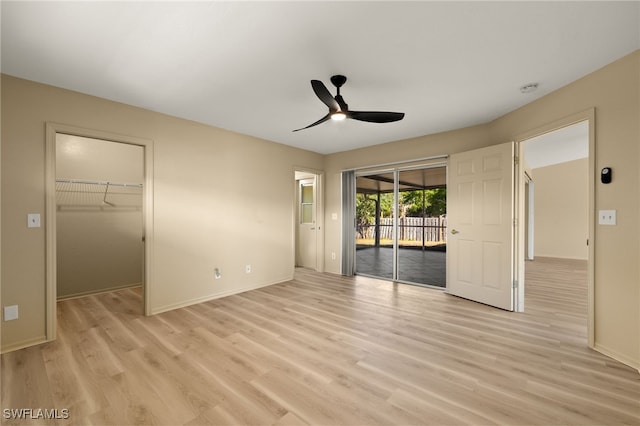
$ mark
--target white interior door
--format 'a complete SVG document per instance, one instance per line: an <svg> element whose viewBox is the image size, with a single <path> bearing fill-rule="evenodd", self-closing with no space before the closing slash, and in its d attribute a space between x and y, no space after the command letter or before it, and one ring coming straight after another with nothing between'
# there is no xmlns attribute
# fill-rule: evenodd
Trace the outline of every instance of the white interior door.
<svg viewBox="0 0 640 426"><path fill-rule="evenodd" d="M513 310L514 254L514 164L515 143L507 143L453 155L450 157L448 182L447 211L448 221L447 292L451 294L507 310Z"/></svg>
<svg viewBox="0 0 640 426"><path fill-rule="evenodd" d="M299 180L298 189L299 196L298 199L298 242L297 246L298 258L297 264L302 267L316 269L317 249L316 202L316 191L315 178Z"/></svg>

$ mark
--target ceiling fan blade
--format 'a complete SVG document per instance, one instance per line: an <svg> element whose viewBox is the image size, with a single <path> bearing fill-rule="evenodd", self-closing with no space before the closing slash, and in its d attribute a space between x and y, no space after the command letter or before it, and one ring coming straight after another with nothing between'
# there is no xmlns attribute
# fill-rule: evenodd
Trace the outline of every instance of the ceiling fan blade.
<svg viewBox="0 0 640 426"><path fill-rule="evenodd" d="M331 113L328 113L328 114L319 120L305 127L298 129L292 131L295 132L309 128L315 126L324 122L330 119L331 115Z"/></svg>
<svg viewBox="0 0 640 426"><path fill-rule="evenodd" d="M361 121L379 123L385 123L398 121L403 119L405 114L396 112L373 112L355 111L351 111L346 114L350 118Z"/></svg>
<svg viewBox="0 0 640 426"><path fill-rule="evenodd" d="M333 97L326 87L321 81L317 80L311 80L311 84L314 91L317 96L324 104L328 106L331 112L339 111L340 107L337 101Z"/></svg>

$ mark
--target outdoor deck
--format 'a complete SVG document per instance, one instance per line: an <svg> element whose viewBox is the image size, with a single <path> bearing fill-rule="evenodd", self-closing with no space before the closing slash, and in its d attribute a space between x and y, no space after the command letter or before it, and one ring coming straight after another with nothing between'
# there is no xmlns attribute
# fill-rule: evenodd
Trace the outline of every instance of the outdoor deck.
<svg viewBox="0 0 640 426"><path fill-rule="evenodd" d="M399 280L407 282L445 288L446 282L446 254L445 250L430 249L422 250L418 248L399 248L398 252L399 266ZM357 274L379 277L392 280L393 251L391 247L373 247L358 247L356 254L356 268Z"/></svg>

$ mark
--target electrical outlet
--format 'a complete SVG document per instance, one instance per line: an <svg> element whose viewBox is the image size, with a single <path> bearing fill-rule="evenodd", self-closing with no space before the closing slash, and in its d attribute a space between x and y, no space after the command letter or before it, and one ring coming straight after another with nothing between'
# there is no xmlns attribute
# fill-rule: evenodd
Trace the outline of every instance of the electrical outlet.
<svg viewBox="0 0 640 426"><path fill-rule="evenodd" d="M331 258L332 260L336 260L336 253L334 252L331 253Z"/></svg>
<svg viewBox="0 0 640 426"><path fill-rule="evenodd" d="M4 321L7 321L14 320L18 319L18 305L13 305L9 306L5 306L4 309Z"/></svg>
<svg viewBox="0 0 640 426"><path fill-rule="evenodd" d="M251 265L249 264L248 263L245 267L245 271L247 274L251 273Z"/></svg>

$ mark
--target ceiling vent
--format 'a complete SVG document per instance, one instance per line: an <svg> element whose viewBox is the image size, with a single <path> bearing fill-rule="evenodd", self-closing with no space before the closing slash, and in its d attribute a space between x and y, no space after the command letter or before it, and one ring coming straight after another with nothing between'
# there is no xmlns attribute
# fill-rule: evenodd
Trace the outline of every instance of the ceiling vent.
<svg viewBox="0 0 640 426"><path fill-rule="evenodd" d="M529 83L520 87L520 92L523 93L531 93L537 90L539 84L537 83Z"/></svg>

